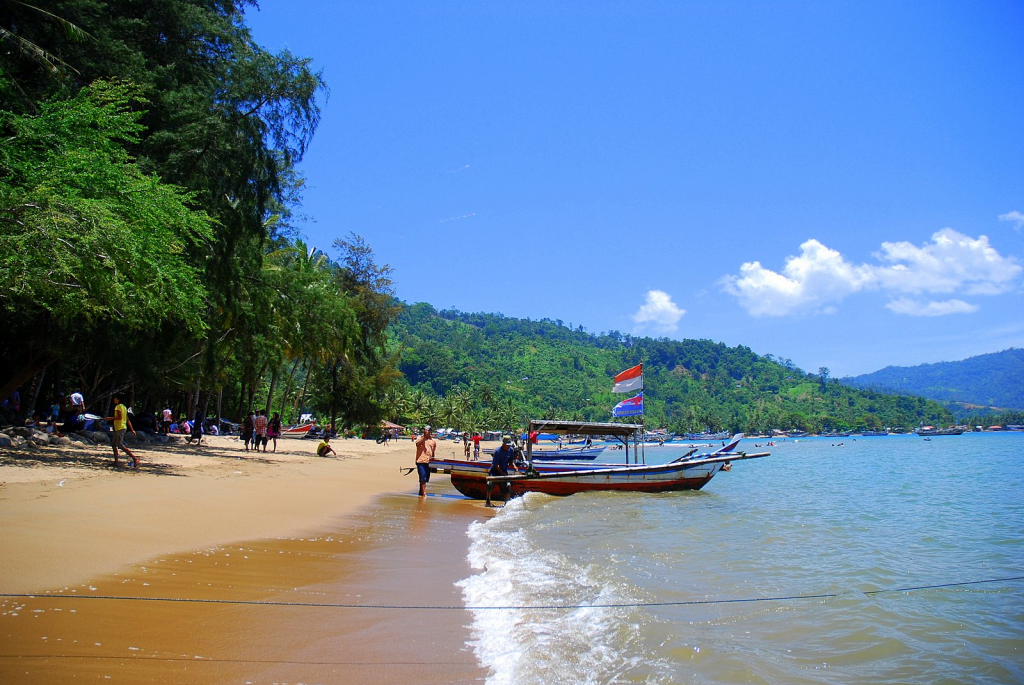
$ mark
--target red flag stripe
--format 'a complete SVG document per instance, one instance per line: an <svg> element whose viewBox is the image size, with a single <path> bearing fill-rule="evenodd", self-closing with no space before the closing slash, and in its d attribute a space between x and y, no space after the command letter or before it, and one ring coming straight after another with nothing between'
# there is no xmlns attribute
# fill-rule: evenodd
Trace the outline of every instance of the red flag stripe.
<svg viewBox="0 0 1024 685"><path fill-rule="evenodd" d="M643 364L641 363L624 371L613 378L616 383L635 378L642 375L642 370Z"/></svg>

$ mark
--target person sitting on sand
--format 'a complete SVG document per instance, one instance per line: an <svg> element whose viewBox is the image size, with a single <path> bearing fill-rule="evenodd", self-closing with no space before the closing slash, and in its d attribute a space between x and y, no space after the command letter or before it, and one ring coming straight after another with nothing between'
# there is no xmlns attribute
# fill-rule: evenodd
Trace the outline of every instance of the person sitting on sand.
<svg viewBox="0 0 1024 685"><path fill-rule="evenodd" d="M320 443L317 448L317 456L322 457L326 457L328 453L332 454L336 456L336 453L330 445L329 443L330 437L325 435Z"/></svg>
<svg viewBox="0 0 1024 685"><path fill-rule="evenodd" d="M116 394L112 397L114 404L114 412L112 417L106 417L105 420L113 423L113 431L111 435L111 445L113 450L114 460L114 465L119 467L119 448L123 450L132 460L132 467L137 469L139 461L137 457L124 445L123 440L126 430L130 430L134 436L136 433L128 417L127 409L121 401L120 394Z"/></svg>

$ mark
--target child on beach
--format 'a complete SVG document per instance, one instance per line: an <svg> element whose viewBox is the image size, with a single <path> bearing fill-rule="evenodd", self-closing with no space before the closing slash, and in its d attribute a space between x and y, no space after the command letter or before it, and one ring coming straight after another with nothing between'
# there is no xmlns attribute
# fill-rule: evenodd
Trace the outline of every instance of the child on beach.
<svg viewBox="0 0 1024 685"><path fill-rule="evenodd" d="M114 416L104 419L113 423L113 431L111 435L111 445L113 450L114 460L114 465L119 467L119 448L123 450L132 460L132 468L138 468L138 458L124 445L123 440L126 430L131 430L133 435L137 434L128 418L127 410L119 395L115 394L112 399L114 403Z"/></svg>
<svg viewBox="0 0 1024 685"><path fill-rule="evenodd" d="M321 457L325 457L329 453L336 455L335 451L331 447L329 444L330 439L328 435L325 435L322 440L317 449L317 456Z"/></svg>

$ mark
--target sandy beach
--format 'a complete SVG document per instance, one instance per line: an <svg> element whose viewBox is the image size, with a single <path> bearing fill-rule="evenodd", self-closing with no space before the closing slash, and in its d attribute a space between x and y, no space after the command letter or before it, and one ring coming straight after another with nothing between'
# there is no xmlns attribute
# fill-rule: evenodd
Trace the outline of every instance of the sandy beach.
<svg viewBox="0 0 1024 685"><path fill-rule="evenodd" d="M0 682L41 683L83 677L126 682L334 682L481 682L484 675L467 647L469 620L454 582L468 575L465 530L471 521L492 515L479 504L458 497L444 476L433 476L426 500L415 496L416 476L401 472L414 461L409 439L383 446L367 440L335 440L336 457L317 458L313 440L280 440L276 453L247 453L233 438L211 437L200 447L181 444L141 446L139 471L111 467L110 447L82 446L0 451L0 593L38 596L0 598ZM461 445L440 442L439 457L461 454Z"/></svg>

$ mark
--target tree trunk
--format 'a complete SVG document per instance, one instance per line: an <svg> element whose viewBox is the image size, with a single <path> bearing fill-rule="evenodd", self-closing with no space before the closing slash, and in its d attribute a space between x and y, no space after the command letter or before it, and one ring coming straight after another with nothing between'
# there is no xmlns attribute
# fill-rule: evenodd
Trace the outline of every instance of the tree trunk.
<svg viewBox="0 0 1024 685"><path fill-rule="evenodd" d="M21 370L10 377L0 386L0 399L5 399L11 395L14 391L23 385L37 374L45 369L56 360L56 356L44 355L30 359L28 363L24 365Z"/></svg>
<svg viewBox="0 0 1024 685"><path fill-rule="evenodd" d="M289 394L290 394L293 387L294 377L299 364L299 359L295 359L291 371L288 378L285 391L281 399L281 408L280 412L282 420L284 422L285 412L285 408Z"/></svg>
<svg viewBox="0 0 1024 685"><path fill-rule="evenodd" d="M305 359L306 374L301 392L296 395L293 407L293 413L296 419L301 418L300 409L300 404L306 394L309 378L311 374L311 363L308 357Z"/></svg>
<svg viewBox="0 0 1024 685"><path fill-rule="evenodd" d="M245 411L244 404L246 395L247 385L245 376L243 375L240 384L240 393L237 405L236 421L240 423L245 418Z"/></svg>
<svg viewBox="0 0 1024 685"><path fill-rule="evenodd" d="M266 415L269 416L270 414L272 404L272 400L280 373L280 365L276 365L273 372L271 382L269 387L265 410Z"/></svg>
<svg viewBox="0 0 1024 685"><path fill-rule="evenodd" d="M31 398L29 402L23 403L22 410L22 416L32 416L35 412L39 396L45 378L46 370L44 367L36 376L31 391Z"/></svg>
<svg viewBox="0 0 1024 685"><path fill-rule="evenodd" d="M331 420L330 431L332 432L336 429L335 425L336 423L337 405L336 407L337 387L338 363L336 360L332 365L332 380L331 403Z"/></svg>
<svg viewBox="0 0 1024 685"><path fill-rule="evenodd" d="M259 372L252 380L249 390L249 398L247 411L252 411L255 399L256 387L262 379L268 364L265 361Z"/></svg>

